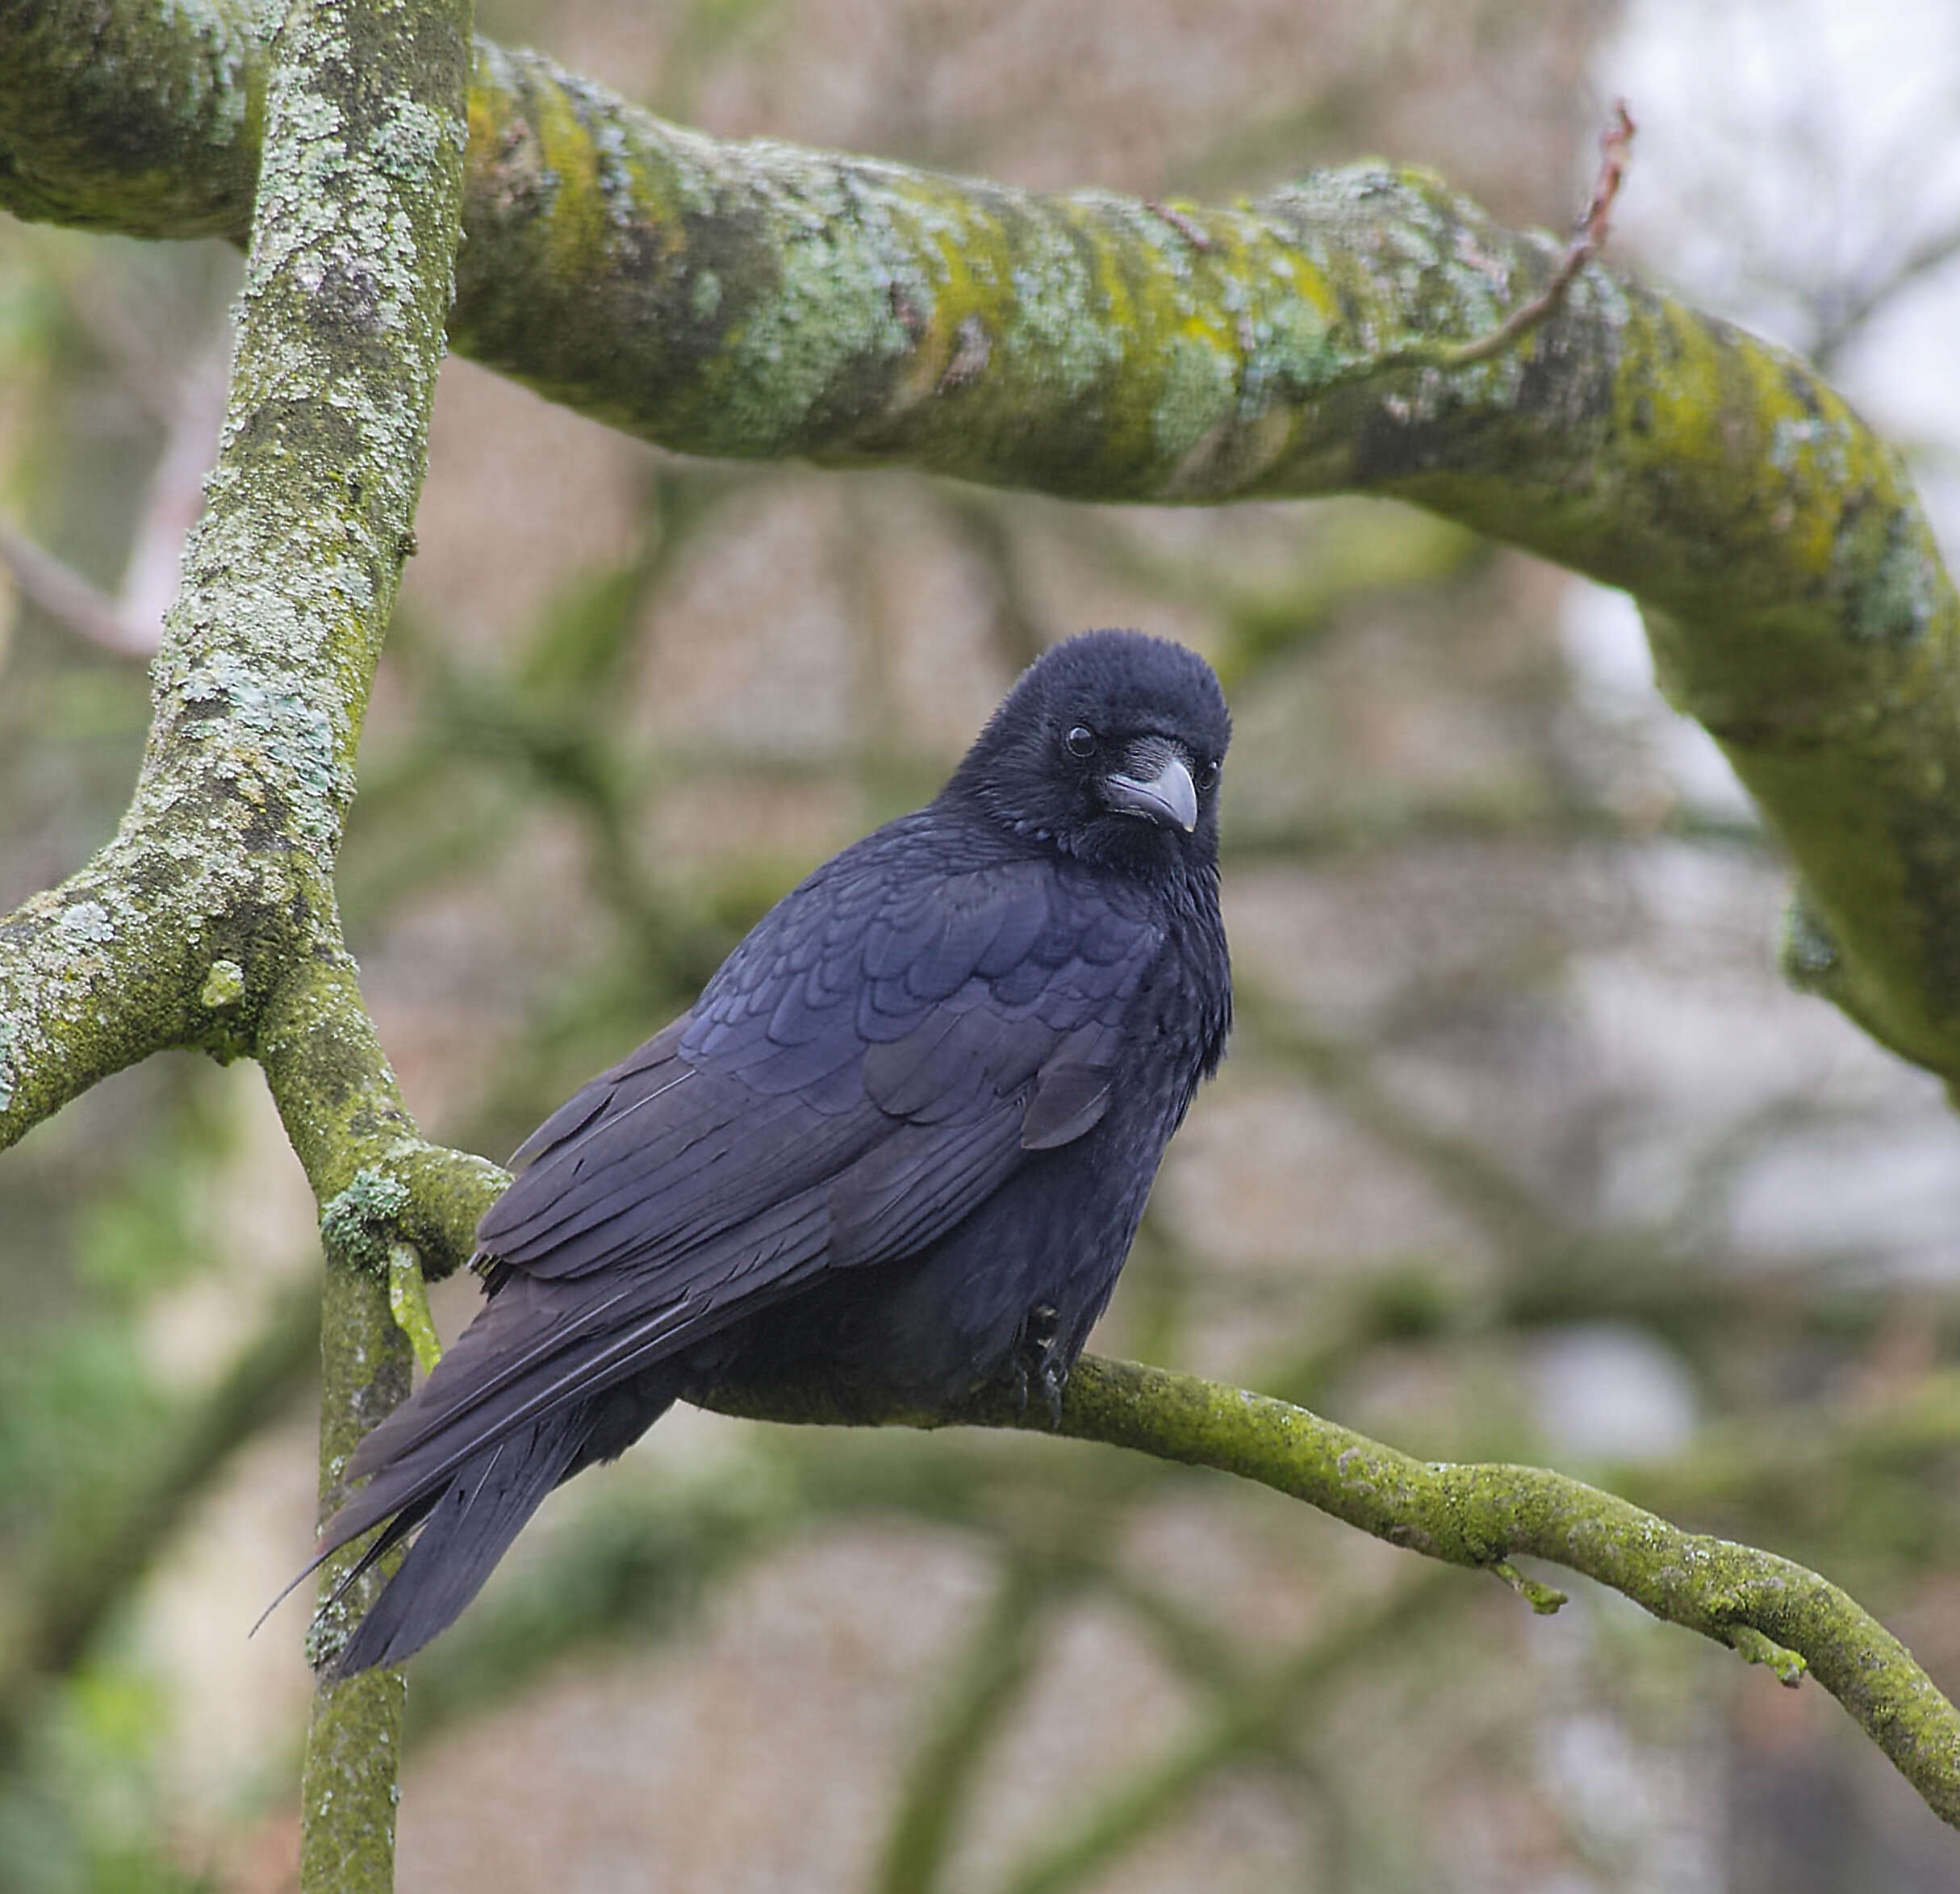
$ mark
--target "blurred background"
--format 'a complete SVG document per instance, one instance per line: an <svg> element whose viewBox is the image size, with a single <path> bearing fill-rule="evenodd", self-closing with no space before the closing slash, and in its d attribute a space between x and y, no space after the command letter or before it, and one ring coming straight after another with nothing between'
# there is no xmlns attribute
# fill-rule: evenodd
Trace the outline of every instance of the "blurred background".
<svg viewBox="0 0 1960 1894"><path fill-rule="evenodd" d="M1181 1135L1097 1347L1286 1394L1427 1457L1523 1459L1596 1479L1686 1524L1774 1548L1841 1582L1960 1691L1960 1132L1940 1093L1773 970L1787 869L1707 741L1660 705L1628 601L1415 513L1361 500L1181 512L1078 508L901 475L694 464L622 438L458 361L445 371L414 558L376 692L345 863L346 919L385 1043L428 1135L501 1156L564 1093L675 1013L769 901L827 852L930 795L1016 671L1047 641L1090 624L1133 624L1203 649L1234 700L1224 873L1241 1018L1233 1056ZM1427 1566L1260 1490L1044 1438L800 1432L685 1412L548 1506L462 1626L414 1666L399 1880L408 1894L549 1887L562 1894L1039 1894L1308 1889L1346 1894L1931 1894L1960 1885L1960 1846L1820 1689L1797 1691L1586 1584L1548 1620L1488 1578ZM1563 228L1585 199L1613 96L1640 123L1611 253L1697 301L1812 354L1912 458L1948 547L1960 544L1960 17L1950 5L1452 0L648 0L487 1L481 21L683 121L1066 188L1224 200L1369 153L1431 165L1508 221ZM254 1069L174 1056L103 1085L0 1160L0 1886L24 1894L274 1894L295 1875L303 1603L245 1632L307 1552L314 1512L315 1210ZM0 911L77 866L111 830L133 776L148 711L144 662L215 432L235 255L218 245L150 248L0 222ZM437 1293L452 1334L474 1301L467 1281ZM69 596L19 535L96 588Z"/></svg>

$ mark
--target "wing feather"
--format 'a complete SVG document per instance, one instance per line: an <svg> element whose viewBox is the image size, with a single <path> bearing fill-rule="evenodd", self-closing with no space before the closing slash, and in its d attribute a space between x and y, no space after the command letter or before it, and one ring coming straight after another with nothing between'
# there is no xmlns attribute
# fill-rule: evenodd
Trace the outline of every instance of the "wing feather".
<svg viewBox="0 0 1960 1894"><path fill-rule="evenodd" d="M1107 1109L1127 1010L1163 943L1151 912L1050 863L1020 859L952 876L908 856L905 822L840 855L764 918L687 1014L566 1102L522 1148L529 1162L479 1227L497 1292L415 1399L364 1442L355 1470L387 1466L395 1495L432 1491L491 1440L638 1373L790 1292L823 1269L873 1263L917 1252L952 1229L1023 1162L1087 1134Z"/></svg>

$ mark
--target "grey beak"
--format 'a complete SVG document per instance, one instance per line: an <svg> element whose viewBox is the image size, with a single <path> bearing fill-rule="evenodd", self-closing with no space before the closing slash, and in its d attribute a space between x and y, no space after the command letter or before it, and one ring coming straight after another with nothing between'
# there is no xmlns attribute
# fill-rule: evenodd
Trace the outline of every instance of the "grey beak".
<svg viewBox="0 0 1960 1894"><path fill-rule="evenodd" d="M1197 794L1189 765L1176 747L1162 739L1147 739L1131 746L1124 760L1133 773L1114 774L1103 778L1103 791L1112 809L1143 817L1163 826L1174 826L1188 834L1194 831L1198 815ZM1143 773L1155 767L1155 774Z"/></svg>

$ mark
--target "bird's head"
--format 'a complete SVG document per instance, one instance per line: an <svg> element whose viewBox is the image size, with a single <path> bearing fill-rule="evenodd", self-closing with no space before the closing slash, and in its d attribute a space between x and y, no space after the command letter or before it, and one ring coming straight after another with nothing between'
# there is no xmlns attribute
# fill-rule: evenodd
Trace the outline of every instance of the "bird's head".
<svg viewBox="0 0 1960 1894"><path fill-rule="evenodd" d="M1118 865L1216 859L1218 782L1230 735L1230 717L1216 676L1202 658L1180 646L1126 629L1084 633L1051 649L1025 672L986 725L948 784L947 795L968 801L1017 834L1079 859Z"/></svg>

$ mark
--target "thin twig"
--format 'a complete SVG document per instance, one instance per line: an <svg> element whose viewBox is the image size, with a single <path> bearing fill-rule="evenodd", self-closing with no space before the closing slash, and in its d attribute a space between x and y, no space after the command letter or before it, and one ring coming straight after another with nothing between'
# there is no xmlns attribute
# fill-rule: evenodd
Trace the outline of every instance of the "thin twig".
<svg viewBox="0 0 1960 1894"><path fill-rule="evenodd" d="M1176 230L1201 253L1209 253L1214 248L1210 236L1187 214L1166 203L1148 199L1142 200L1144 208Z"/></svg>
<svg viewBox="0 0 1960 1894"><path fill-rule="evenodd" d="M215 445L226 393L228 340L211 346L197 365L175 378L166 395L153 395L152 405L166 431L118 595L111 597L6 521L0 520L0 564L9 570L27 599L48 617L81 638L119 655L148 658L160 643L163 617L178 589L182 543L201 507L203 477Z"/></svg>
<svg viewBox="0 0 1960 1894"><path fill-rule="evenodd" d="M1498 328L1465 345L1445 351L1440 365L1453 367L1470 365L1498 354L1544 321L1561 304L1579 270L1599 253L1608 235L1611 209L1624 182L1631 143L1636 130L1624 99L1614 101L1614 122L1601 138L1601 163L1590 198L1576 226L1575 235L1545 289L1513 311Z"/></svg>
<svg viewBox="0 0 1960 1894"><path fill-rule="evenodd" d="M1917 245L1882 277L1833 300L1837 303L1834 310L1822 295L1815 299L1820 306L1818 331L1807 353L1820 369L1829 367L1857 333L1896 295L1924 277L1936 273L1960 257L1960 223Z"/></svg>
<svg viewBox="0 0 1960 1894"><path fill-rule="evenodd" d="M0 520L0 564L10 571L25 599L50 619L102 649L125 656L147 656L157 647L157 633L127 620L119 604L72 569L4 521Z"/></svg>
<svg viewBox="0 0 1960 1894"><path fill-rule="evenodd" d="M164 441L152 472L116 601L117 611L147 655L158 644L163 617L178 590L184 541L202 508L203 479L215 457L228 389L229 334L224 331L209 340L199 358L174 377L164 402Z"/></svg>

